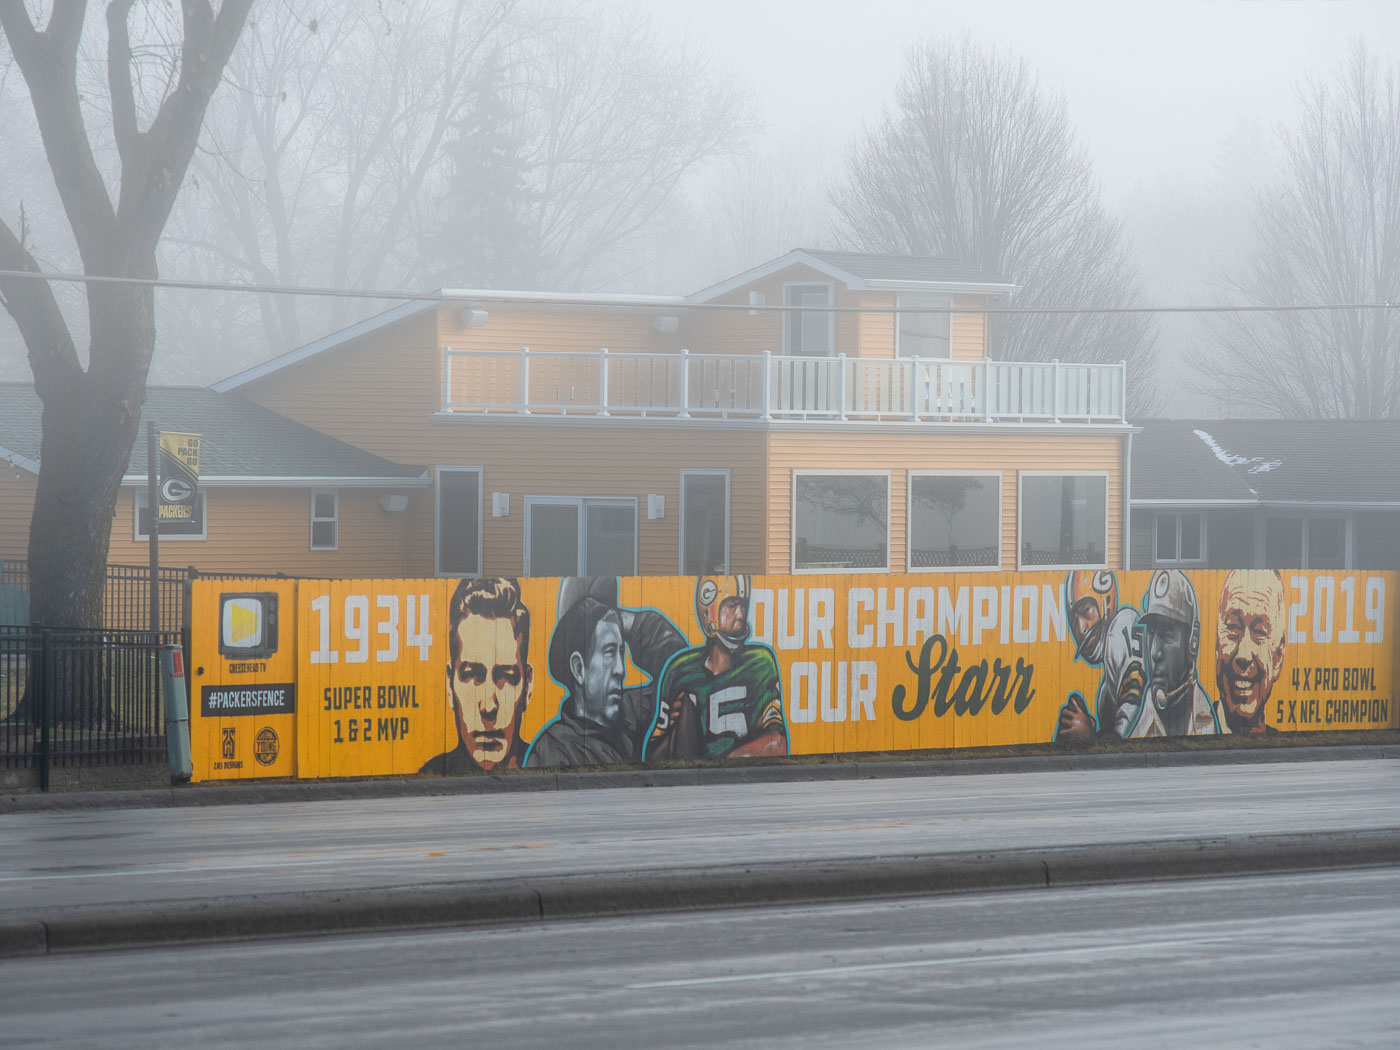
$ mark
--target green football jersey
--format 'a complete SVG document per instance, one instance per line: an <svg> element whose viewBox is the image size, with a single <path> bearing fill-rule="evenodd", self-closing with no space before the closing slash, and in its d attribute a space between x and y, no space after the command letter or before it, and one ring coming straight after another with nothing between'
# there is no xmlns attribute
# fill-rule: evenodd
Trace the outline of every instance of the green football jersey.
<svg viewBox="0 0 1400 1050"><path fill-rule="evenodd" d="M682 695L693 703L700 721L702 757L716 759L725 757L734 748L784 723L778 666L772 649L758 644L750 644L743 647L728 670L713 676L704 667L707 647L688 649L676 655L665 667L658 689L658 699L661 706Z"/></svg>

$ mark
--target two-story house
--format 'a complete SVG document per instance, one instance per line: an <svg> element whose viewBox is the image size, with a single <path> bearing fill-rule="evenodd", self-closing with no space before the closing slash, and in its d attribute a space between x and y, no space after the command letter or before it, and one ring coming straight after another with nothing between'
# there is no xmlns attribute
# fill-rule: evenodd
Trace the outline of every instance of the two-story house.
<svg viewBox="0 0 1400 1050"><path fill-rule="evenodd" d="M995 361L989 354L987 310L1007 302L1012 286L944 259L798 250L687 297L463 290L401 305L204 389L152 388L143 414L164 430L204 432L205 490L198 525L173 540L162 561L213 571L333 576L657 574L971 570L1082 565L1125 566L1130 426L1125 422L1123 366ZM38 403L30 386L0 391L8 408L0 425L0 558L24 557L38 461ZM113 525L112 561L144 564L144 442L137 442Z"/></svg>
<svg viewBox="0 0 1400 1050"><path fill-rule="evenodd" d="M1002 362L989 357L986 309L1005 302L1013 286L945 259L798 250L687 297L488 291L443 293L443 300L407 303L215 384L213 390L250 401L388 460L427 467L433 484L404 490L407 573L468 575L689 574L719 569L752 573L964 570L1126 564L1128 435L1122 365ZM308 550L304 571L317 572L317 558Z"/></svg>

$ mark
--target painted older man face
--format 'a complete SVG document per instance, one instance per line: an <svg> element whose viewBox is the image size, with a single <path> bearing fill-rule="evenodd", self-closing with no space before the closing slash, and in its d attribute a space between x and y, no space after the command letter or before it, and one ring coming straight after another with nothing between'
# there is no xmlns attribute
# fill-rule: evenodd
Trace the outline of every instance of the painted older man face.
<svg viewBox="0 0 1400 1050"><path fill-rule="evenodd" d="M1216 640L1217 684L1226 720L1232 732L1262 732L1267 701L1284 664L1286 606L1283 585L1277 573L1270 570L1234 570L1227 576L1221 597Z"/></svg>

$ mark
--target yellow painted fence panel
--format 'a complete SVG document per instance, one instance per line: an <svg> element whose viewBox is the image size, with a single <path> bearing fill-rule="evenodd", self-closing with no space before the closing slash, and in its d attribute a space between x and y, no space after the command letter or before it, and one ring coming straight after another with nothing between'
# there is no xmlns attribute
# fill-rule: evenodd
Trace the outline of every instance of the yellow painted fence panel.
<svg viewBox="0 0 1400 1050"><path fill-rule="evenodd" d="M475 772L537 766L634 765L667 761L1016 745L1060 739L1109 742L1152 737L1400 727L1395 701L1398 573L1353 571L1083 571L771 576L196 582L192 643L199 697L193 722L196 779L268 776L330 777ZM275 652L255 629L256 601L273 594L281 605ZM276 687L295 695L295 716L265 708ZM280 744L268 761L265 727Z"/></svg>

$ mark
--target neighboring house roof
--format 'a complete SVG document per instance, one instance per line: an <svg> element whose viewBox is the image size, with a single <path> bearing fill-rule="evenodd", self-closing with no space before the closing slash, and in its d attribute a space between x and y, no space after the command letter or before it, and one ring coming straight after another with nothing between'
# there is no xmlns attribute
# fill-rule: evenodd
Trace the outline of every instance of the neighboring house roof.
<svg viewBox="0 0 1400 1050"><path fill-rule="evenodd" d="M798 249L688 296L687 302L707 302L796 265L805 265L843 283L851 290L919 290L980 293L996 295L1008 295L1017 287L1002 277L969 267L951 258L837 251L818 249Z"/></svg>
<svg viewBox="0 0 1400 1050"><path fill-rule="evenodd" d="M1400 505L1400 420L1147 420L1133 439L1131 490L1132 503L1357 504Z"/></svg>
<svg viewBox="0 0 1400 1050"><path fill-rule="evenodd" d="M495 304L530 304L561 307L582 305L664 309L682 307L686 301L683 297L672 296L444 288L427 294L430 298L405 302L343 329L328 334L212 384L210 388L220 393L231 391L312 357L427 311L445 307L460 309Z"/></svg>
<svg viewBox="0 0 1400 1050"><path fill-rule="evenodd" d="M125 478L128 483L145 479L147 469L145 423L152 419L163 431L201 433L201 483L266 485L322 483L329 485L427 484L428 476L423 467L396 463L339 440L241 398L200 387L149 387L141 418L141 430L133 449ZM0 456L36 474L39 466L41 404L32 384L0 383Z"/></svg>

